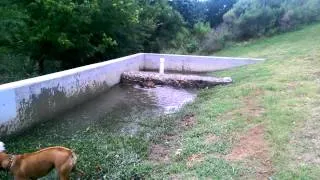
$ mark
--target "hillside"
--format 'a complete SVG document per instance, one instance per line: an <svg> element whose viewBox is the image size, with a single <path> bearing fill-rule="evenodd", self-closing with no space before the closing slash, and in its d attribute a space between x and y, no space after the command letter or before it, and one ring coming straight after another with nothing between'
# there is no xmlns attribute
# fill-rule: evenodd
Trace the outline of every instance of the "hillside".
<svg viewBox="0 0 320 180"><path fill-rule="evenodd" d="M175 161L168 166L164 166L162 171L154 176L167 176L177 179L182 179L188 177L213 177L225 179L235 178L246 179L259 179L271 177L277 179L317 179L320 174L319 162L320 128L318 107L320 103L319 97L320 53L320 24L309 26L303 29L269 38L262 39L245 44L241 44L215 54L223 56L258 57L267 59L264 63L257 64L216 73L220 76L230 76L236 81L231 85L203 90L195 103L188 107L186 111L194 113L196 125L184 132L180 140L181 146Z"/></svg>

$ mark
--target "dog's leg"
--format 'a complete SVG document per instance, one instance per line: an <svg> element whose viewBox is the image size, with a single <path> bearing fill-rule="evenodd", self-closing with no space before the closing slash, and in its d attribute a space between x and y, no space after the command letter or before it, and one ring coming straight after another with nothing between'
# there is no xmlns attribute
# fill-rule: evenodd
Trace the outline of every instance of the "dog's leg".
<svg viewBox="0 0 320 180"><path fill-rule="evenodd" d="M71 169L70 169L67 167L62 167L62 168L58 170L59 178L61 180L69 180L69 176L70 176Z"/></svg>
<svg viewBox="0 0 320 180"><path fill-rule="evenodd" d="M58 172L60 180L69 180L69 177L71 172L73 168L73 166L72 161L68 161L66 162L59 167L61 168L58 168Z"/></svg>
<svg viewBox="0 0 320 180"><path fill-rule="evenodd" d="M69 180L69 175L65 173L63 173L59 175L59 180Z"/></svg>

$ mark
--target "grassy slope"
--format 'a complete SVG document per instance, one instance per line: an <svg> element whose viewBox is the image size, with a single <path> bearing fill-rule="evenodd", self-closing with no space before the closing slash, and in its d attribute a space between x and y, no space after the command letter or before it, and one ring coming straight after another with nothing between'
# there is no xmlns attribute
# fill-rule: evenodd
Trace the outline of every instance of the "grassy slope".
<svg viewBox="0 0 320 180"><path fill-rule="evenodd" d="M320 65L320 24L310 26L298 31L258 40L247 44L242 44L215 54L221 56L257 57L267 59L264 63L234 69L215 73L220 76L231 76L235 81L232 85L203 90L196 102L187 108L195 113L198 122L196 126L184 132L181 141L181 154L174 155L173 162L168 165L160 165L152 178L164 178L171 177L179 179L187 177L213 177L221 179L240 178L256 179L255 159L246 158L237 162L230 162L223 157L232 151L232 147L238 142L240 137L249 129L259 124L265 128L264 137L269 148L269 153L272 164L272 171L268 174L276 179L317 179L320 174L320 166L298 158L304 150L303 145L308 143L313 138L300 138L300 147L292 141L293 137L299 136L298 132L303 133L304 126L313 126L317 119L312 112L319 98L319 85L318 81ZM214 135L218 140L213 143L205 143L205 139ZM198 157L198 161L194 160L192 166L188 165L188 161L192 160L192 157Z"/></svg>

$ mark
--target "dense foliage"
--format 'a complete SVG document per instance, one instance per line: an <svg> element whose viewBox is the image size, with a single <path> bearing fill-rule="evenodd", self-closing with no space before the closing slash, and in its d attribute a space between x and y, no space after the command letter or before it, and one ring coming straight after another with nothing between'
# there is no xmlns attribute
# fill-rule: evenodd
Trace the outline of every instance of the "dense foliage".
<svg viewBox="0 0 320 180"><path fill-rule="evenodd" d="M210 33L207 40L204 44L203 51L211 52L223 48L226 42L231 40L236 41L246 40L252 38L271 35L279 32L283 32L291 30L305 24L320 20L320 0L238 0L229 11L224 14L222 23Z"/></svg>
<svg viewBox="0 0 320 180"><path fill-rule="evenodd" d="M320 0L189 0L127 0L123 1L115 0L1 0L0 5L0 82L7 82L48 73L101 61L138 52L164 52L185 53L204 52L211 53L224 47L229 41L239 41L291 30L303 24L314 22L320 19Z"/></svg>

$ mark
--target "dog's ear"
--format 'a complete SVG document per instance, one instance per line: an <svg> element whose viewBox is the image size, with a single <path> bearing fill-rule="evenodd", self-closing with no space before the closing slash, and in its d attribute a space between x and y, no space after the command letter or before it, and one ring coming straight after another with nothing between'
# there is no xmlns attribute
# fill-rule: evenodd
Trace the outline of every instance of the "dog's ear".
<svg viewBox="0 0 320 180"><path fill-rule="evenodd" d="M0 152L6 151L5 150L5 144L4 143L0 141Z"/></svg>

